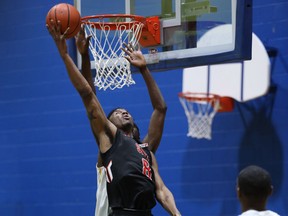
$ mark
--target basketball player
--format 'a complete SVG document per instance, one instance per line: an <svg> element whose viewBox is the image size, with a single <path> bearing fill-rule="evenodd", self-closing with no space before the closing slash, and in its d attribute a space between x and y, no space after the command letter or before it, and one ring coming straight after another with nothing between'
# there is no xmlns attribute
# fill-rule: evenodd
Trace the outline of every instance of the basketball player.
<svg viewBox="0 0 288 216"><path fill-rule="evenodd" d="M51 19L51 25L47 28L54 40L60 55L66 67L70 80L81 97L86 109L93 133L97 142L103 163L106 169L107 181L107 189L109 201L109 205L112 209L111 216L143 215L147 216L151 215L151 209L156 205L155 196L160 203L167 211L171 215L180 215L175 203L173 195L164 184L159 174L156 159L153 153L147 148L149 144L139 144L133 138L133 130L134 122L132 116L124 109L116 109L111 115L109 119L106 117L102 107L92 88L84 77L80 72L67 52L67 48L65 36L67 31L62 35L60 31L61 23L55 23ZM131 47L127 47L126 52L128 55L127 59L133 64L138 66L143 73L147 73L147 67L141 59L141 51L134 51Z"/></svg>
<svg viewBox="0 0 288 216"><path fill-rule="evenodd" d="M154 110L151 117L150 122L148 134L145 137L142 142L149 143L149 149L154 153L155 153L160 143L162 135L167 107L162 95L155 81L148 70L146 71L149 73L141 73L147 85L148 90L150 97L151 102ZM98 154L98 161L96 166L97 174L97 184L96 201L95 216L107 216L108 212L108 200L106 190L106 180L105 169L102 164L101 156ZM92 76L90 68L89 47L89 41L91 36L85 37L84 25L82 25L81 29L76 38L76 42L78 50L81 55L82 59L82 74L88 82L95 93L96 93L95 88L93 84ZM139 129L134 122L133 135L134 139L140 142L140 136ZM143 56L141 55L142 60L144 60ZM106 214L103 212L107 212Z"/></svg>
<svg viewBox="0 0 288 216"><path fill-rule="evenodd" d="M237 195L242 207L242 214L239 216L279 216L278 214L272 211L266 209L266 205L269 197L272 193L273 189L271 178L269 173L265 170L258 166L252 165L243 169L239 174L237 180Z"/></svg>

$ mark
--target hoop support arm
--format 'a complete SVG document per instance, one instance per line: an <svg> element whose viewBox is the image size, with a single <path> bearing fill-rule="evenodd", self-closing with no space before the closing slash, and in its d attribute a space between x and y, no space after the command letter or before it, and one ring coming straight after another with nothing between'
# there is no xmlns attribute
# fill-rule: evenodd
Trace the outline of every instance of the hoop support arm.
<svg viewBox="0 0 288 216"><path fill-rule="evenodd" d="M147 17L146 20L146 25L143 27L141 36L139 42L143 47L156 46L161 44L161 40L160 25L160 21L158 16L155 16L151 17Z"/></svg>

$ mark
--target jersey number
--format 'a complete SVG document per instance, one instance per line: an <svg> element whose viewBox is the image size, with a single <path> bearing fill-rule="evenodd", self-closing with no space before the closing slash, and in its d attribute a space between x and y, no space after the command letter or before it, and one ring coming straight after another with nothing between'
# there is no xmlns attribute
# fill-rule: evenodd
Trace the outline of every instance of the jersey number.
<svg viewBox="0 0 288 216"><path fill-rule="evenodd" d="M142 167L143 165L142 169L142 173L146 176L151 180L152 180L152 174L149 162L145 159L143 157L142 159Z"/></svg>
<svg viewBox="0 0 288 216"><path fill-rule="evenodd" d="M151 180L152 180L152 174L149 162L146 159L142 158L142 173L146 176ZM111 183L113 179L113 175L111 170L112 162L111 160L106 168L105 166L106 172L106 179L108 183Z"/></svg>

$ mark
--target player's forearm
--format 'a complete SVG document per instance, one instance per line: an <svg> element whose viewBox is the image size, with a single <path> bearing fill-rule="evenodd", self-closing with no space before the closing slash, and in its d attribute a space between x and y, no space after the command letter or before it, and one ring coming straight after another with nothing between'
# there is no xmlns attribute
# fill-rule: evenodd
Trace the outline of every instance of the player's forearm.
<svg viewBox="0 0 288 216"><path fill-rule="evenodd" d="M181 216L180 212L179 211L176 206L174 198L171 192L165 186L165 188L160 194L159 192L157 198L160 203L163 207L170 215L175 216Z"/></svg>
<svg viewBox="0 0 288 216"><path fill-rule="evenodd" d="M95 93L96 93L94 83L93 85L93 81L91 69L91 65L90 60L89 53L86 53L81 55L82 57L82 74L87 81L94 92Z"/></svg>
<svg viewBox="0 0 288 216"><path fill-rule="evenodd" d="M164 122L166 114L167 108L166 104L159 88L147 67L144 67L140 70L147 87L152 105L154 110L151 116L149 126L148 133L143 140L144 141L149 143L149 149L153 152L155 153L160 143L162 136L164 126Z"/></svg>
<svg viewBox="0 0 288 216"><path fill-rule="evenodd" d="M62 57L62 58L66 66L67 71L70 79L73 85L80 95L86 108L88 117L91 123L93 133L95 136L96 140L98 139L99 131L103 131L104 126L107 122L107 120L104 112L96 96L87 81L80 72L69 55L68 54L63 56Z"/></svg>
<svg viewBox="0 0 288 216"><path fill-rule="evenodd" d="M143 77L145 82L148 89L149 94L150 98L153 108L158 110L161 112L166 113L167 107L161 92L157 84L151 74L147 66L145 67L140 68L140 71Z"/></svg>
<svg viewBox="0 0 288 216"><path fill-rule="evenodd" d="M175 203L171 201L170 202L166 202L162 205L165 210L172 216L181 216L181 214L175 205Z"/></svg>
<svg viewBox="0 0 288 216"><path fill-rule="evenodd" d="M75 88L79 93L82 97L82 95L86 95L90 93L92 89L91 88L85 78L84 78L71 58L68 54L64 55L63 54L62 58L64 62L70 79L72 83Z"/></svg>

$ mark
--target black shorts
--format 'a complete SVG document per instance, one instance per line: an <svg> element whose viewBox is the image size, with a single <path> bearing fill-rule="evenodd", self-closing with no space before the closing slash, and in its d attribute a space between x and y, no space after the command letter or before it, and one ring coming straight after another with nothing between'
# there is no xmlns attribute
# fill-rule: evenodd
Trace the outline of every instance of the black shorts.
<svg viewBox="0 0 288 216"><path fill-rule="evenodd" d="M113 208L111 214L110 212L109 216L153 216L151 212L151 210L141 210L131 209Z"/></svg>

